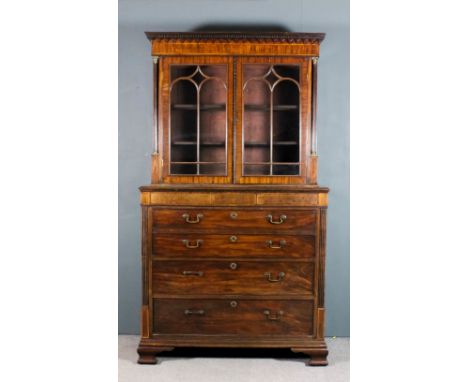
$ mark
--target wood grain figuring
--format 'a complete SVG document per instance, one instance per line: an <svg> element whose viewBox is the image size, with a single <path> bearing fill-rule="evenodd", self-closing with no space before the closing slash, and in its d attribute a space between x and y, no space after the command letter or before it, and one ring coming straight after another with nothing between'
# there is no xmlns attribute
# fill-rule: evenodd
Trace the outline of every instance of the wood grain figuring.
<svg viewBox="0 0 468 382"><path fill-rule="evenodd" d="M233 59L230 57L165 57L161 58L161 79L159 84L161 125L164 126L160 135L160 145L163 151L163 158L161 171L163 183L191 183L195 184L199 183L224 184L232 183L232 141L233 137L232 130L232 113L233 103L232 96L233 78L232 73ZM225 176L193 175L170 175L170 111L171 100L170 91L171 82L170 69L172 65L185 65L193 66L204 65L222 65L227 67L227 102L226 106L227 126L227 173Z"/></svg>
<svg viewBox="0 0 468 382"><path fill-rule="evenodd" d="M318 265L317 269L318 277L317 276L318 283L317 288L317 292L318 308L324 308L324 302L325 298L324 294L325 288L325 262L326 240L326 211L322 211L320 215L320 224L319 243Z"/></svg>
<svg viewBox="0 0 468 382"><path fill-rule="evenodd" d="M151 193L149 192L141 192L140 197L140 202L142 206L149 205L151 204Z"/></svg>
<svg viewBox="0 0 468 382"><path fill-rule="evenodd" d="M310 156L309 157L309 183L312 184L317 184L317 178L318 172L317 174L318 166L318 158L316 155L312 155Z"/></svg>
<svg viewBox="0 0 468 382"><path fill-rule="evenodd" d="M152 254L153 250L151 236L152 238L153 217L152 212L152 208L146 208L146 227L144 228L146 231L146 252L147 258L145 264L145 276L147 280L147 292L149 296L153 296L153 289L152 266ZM149 298L147 303L148 305L148 328L150 336L152 331L151 324L153 320L152 314L153 308L153 299Z"/></svg>
<svg viewBox="0 0 468 382"><path fill-rule="evenodd" d="M306 194L284 193L279 194L277 193L257 193L257 205L274 205L297 206L314 206L318 204L317 195L311 194Z"/></svg>
<svg viewBox="0 0 468 382"><path fill-rule="evenodd" d="M318 194L319 202L318 204L321 206L328 206L328 194Z"/></svg>
<svg viewBox="0 0 468 382"><path fill-rule="evenodd" d="M149 338L150 336L150 327L149 306L147 305L143 305L141 309L141 336L144 338Z"/></svg>
<svg viewBox="0 0 468 382"><path fill-rule="evenodd" d="M314 269L314 263L308 262L276 262L264 263L252 261L188 261L161 261L153 263L154 294L172 294L176 293L185 295L202 294L229 294L278 295L291 296L297 294L303 295L307 294L311 295ZM284 272L284 277L280 277L280 272ZM183 272L190 272L194 274L187 275Z"/></svg>
<svg viewBox="0 0 468 382"><path fill-rule="evenodd" d="M181 57L188 56L231 56L235 55L240 56L268 56L272 55L283 56L319 56L319 44L314 43L306 45L299 43L277 43L271 42L246 44L242 42L207 42L203 41L199 42L185 41L167 41L155 38L152 42L152 56L177 56Z"/></svg>
<svg viewBox="0 0 468 382"><path fill-rule="evenodd" d="M149 288L149 277L148 258L152 253L148 253L148 249L147 245L148 239L148 213L149 207L142 207L142 218L141 233L142 231L141 240L141 266L142 288L142 305L144 306L149 303L149 298L148 294Z"/></svg>
<svg viewBox="0 0 468 382"><path fill-rule="evenodd" d="M325 315L325 309L323 308L318 308L317 311L317 338L320 339L324 339L324 335Z"/></svg>
<svg viewBox="0 0 468 382"><path fill-rule="evenodd" d="M247 193L225 192L220 193L211 193L211 205L218 205L225 206L223 205L241 206L245 206L254 205L256 200L256 193Z"/></svg>
<svg viewBox="0 0 468 382"><path fill-rule="evenodd" d="M315 236L307 236L272 234L257 235L237 234L226 235L218 234L179 233L167 234L153 234L153 254L160 258L169 258L174 257L187 259L213 257L219 258L234 257L245 258L249 257L294 258L312 258L315 253ZM188 246L193 247L197 248L188 248Z"/></svg>
<svg viewBox="0 0 468 382"><path fill-rule="evenodd" d="M152 183L158 183L161 181L161 177L160 164L161 158L159 154L160 150L158 136L159 136L158 115L158 97L159 85L158 87L159 79L159 66L158 62L154 62L153 65L153 145L152 164L152 168L151 179Z"/></svg>
<svg viewBox="0 0 468 382"><path fill-rule="evenodd" d="M261 206L292 206L303 207L328 206L328 198L326 193L303 193L281 192L261 192L257 193L231 192L201 192L197 191L175 192L141 192L141 205L160 205L175 206L179 205L194 206L252 206L256 205ZM247 204L249 200L253 203ZM240 202L235 203L236 199Z"/></svg>
<svg viewBox="0 0 468 382"><path fill-rule="evenodd" d="M309 355L308 365L326 366L328 351L324 340L326 220L329 189L317 185L318 165L316 131L317 96L317 60L324 33L243 32L151 32L146 35L150 39L153 58L153 92L154 148L151 158L151 184L140 187L142 215L141 237L142 285L141 338L138 350L140 364L157 364L156 354L178 347L205 347L286 348ZM244 87L248 78L255 79Z"/></svg>
<svg viewBox="0 0 468 382"><path fill-rule="evenodd" d="M162 193L151 193L150 200L152 204L169 205L210 205L211 197L211 193L172 193L170 192L166 193L160 192Z"/></svg>
<svg viewBox="0 0 468 382"><path fill-rule="evenodd" d="M189 347L234 348L232 347L243 348L290 348L305 347L315 349L326 349L326 345L325 341L316 339L312 336L303 334L299 335L243 335L221 334L217 335L195 334L186 335L153 333L151 339L141 339L140 346L157 347L164 346Z"/></svg>
<svg viewBox="0 0 468 382"><path fill-rule="evenodd" d="M270 232L274 233L286 231L299 231L304 234L305 233L314 234L317 222L319 211L318 209L310 210L293 210L286 208L282 209L258 210L249 210L233 208L225 209L161 209L153 208L153 224L156 232L163 233L168 231L181 230L199 230L203 231L222 230L230 230L232 233L249 231L258 232Z"/></svg>
<svg viewBox="0 0 468 382"><path fill-rule="evenodd" d="M151 179L152 183L156 183L160 182L161 178L160 165L161 167L160 160L161 162L160 155L158 154L152 154L152 170Z"/></svg>
<svg viewBox="0 0 468 382"><path fill-rule="evenodd" d="M261 57L240 57L237 69L237 77L239 80L236 85L236 98L235 102L237 106L236 131L236 150L235 154L236 164L236 175L235 182L241 184L304 184L307 177L306 170L307 134L307 126L309 126L308 117L308 107L306 106L310 101L310 93L307 89L307 85L309 81L307 77L308 60L295 57ZM244 151L243 145L244 129L244 108L242 107L246 102L244 99L244 84L246 80L243 75L243 66L250 64L289 65L298 65L300 68L300 82L301 86L300 99L300 176L257 176L245 175L243 171Z"/></svg>
<svg viewBox="0 0 468 382"><path fill-rule="evenodd" d="M205 334L266 335L297 335L310 333L313 325L313 318L311 314L313 307L313 301L274 300L169 300L164 299L155 301L154 322L155 334ZM187 310L200 313L204 314L186 314Z"/></svg>

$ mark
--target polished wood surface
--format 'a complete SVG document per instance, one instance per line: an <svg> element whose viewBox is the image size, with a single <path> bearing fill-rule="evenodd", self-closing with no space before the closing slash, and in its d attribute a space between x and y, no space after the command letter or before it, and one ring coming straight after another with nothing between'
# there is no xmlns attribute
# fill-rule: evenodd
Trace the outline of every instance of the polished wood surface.
<svg viewBox="0 0 468 382"><path fill-rule="evenodd" d="M165 57L160 59L160 73L159 92L160 126L166 126L167 128L160 129L159 140L159 149L161 160L159 164L159 170L162 174L162 181L165 183L204 183L223 184L232 182L232 143L233 135L232 130L233 84L232 67L233 57L199 57ZM226 145L227 149L227 174L223 176L197 175L170 175L170 167L171 159L169 155L170 147L170 114L171 98L170 94L171 82L171 66L184 64L192 66L205 65L224 65L227 69L227 101L226 105L227 129Z"/></svg>
<svg viewBox="0 0 468 382"><path fill-rule="evenodd" d="M270 231L275 233L294 230L303 233L314 233L318 218L319 210L265 209L255 209L251 210L231 208L225 209L208 209L179 208L175 209L153 209L153 221L155 232L162 232L184 229L195 230L227 230L231 232L266 232Z"/></svg>
<svg viewBox="0 0 468 382"><path fill-rule="evenodd" d="M262 300L225 299L209 300L211 299L198 300L190 299L182 300L160 299L155 302L154 323L157 333L166 334L200 334L211 335L215 334L250 335L256 336L263 335L291 335L312 334L313 326L313 318L311 314L313 310L313 301L281 300Z"/></svg>
<svg viewBox="0 0 468 382"><path fill-rule="evenodd" d="M241 57L238 61L236 79L238 77L235 102L239 107L236 107L236 138L235 165L236 172L235 183L244 184L306 184L306 168L307 146L310 121L308 117L308 104L310 104L310 95L307 84L308 84L307 73L308 60L304 58L278 57ZM299 160L300 172L298 176L276 176L246 175L243 170L245 153L245 149L242 143L245 135L244 128L244 119L245 109L239 105L245 105L244 92L244 88L246 79L244 76L243 67L250 64L259 65L259 64L278 65L290 65L299 66L300 70L300 123L300 156ZM250 98L248 102L253 102Z"/></svg>
<svg viewBox="0 0 468 382"><path fill-rule="evenodd" d="M264 32L260 33L238 32L145 32L152 45L152 54L156 56L177 56L182 57L188 55L219 56L231 56L235 55L244 56L318 56L321 42L326 35L322 33L288 33Z"/></svg>
<svg viewBox="0 0 468 382"><path fill-rule="evenodd" d="M213 294L278 295L304 295L312 293L314 262L262 262L238 260L234 261L230 260L223 261L161 261L153 262L153 271L152 275L154 282L153 292L159 295L176 293L189 296L195 294Z"/></svg>
<svg viewBox="0 0 468 382"><path fill-rule="evenodd" d="M170 192L166 187L166 191L150 192L141 192L141 205L181 206L179 205L193 206L265 206L318 207L324 207L328 205L327 191L295 192L280 192L271 189L266 192L226 192L226 194L218 192L194 192L198 190L185 191L181 192L176 189L170 190ZM236 203L237 199L240 202Z"/></svg>
<svg viewBox="0 0 468 382"><path fill-rule="evenodd" d="M231 257L236 257L240 258L253 257L260 258L264 257L281 258L283 257L298 258L310 257L314 255L315 241L314 236L307 236L276 234L250 235L246 234L239 234L234 230L229 234L172 233L170 234L155 234L153 237L153 254L158 257L169 258L173 257L184 258L197 258L216 257L220 258Z"/></svg>
<svg viewBox="0 0 468 382"><path fill-rule="evenodd" d="M206 347L287 348L310 355L309 365L326 366L328 352L324 339L325 307L325 252L328 188L317 186L316 114L317 110L317 59L324 33L149 32L147 36L151 42L153 61L153 91L154 113L151 185L139 187L142 216L142 284L141 337L138 363L155 364L157 354L179 347Z"/></svg>

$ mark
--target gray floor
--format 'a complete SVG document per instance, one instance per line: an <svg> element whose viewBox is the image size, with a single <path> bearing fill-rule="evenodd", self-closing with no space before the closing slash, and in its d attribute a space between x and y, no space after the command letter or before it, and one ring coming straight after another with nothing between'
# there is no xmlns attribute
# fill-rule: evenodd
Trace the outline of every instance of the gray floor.
<svg viewBox="0 0 468 382"><path fill-rule="evenodd" d="M296 355L287 351L270 351L266 359L264 351L257 351L233 350L212 350L205 352L179 349L158 358L158 365L138 365L136 349L138 344L139 336L119 335L119 382L144 382L148 381L167 382L183 382L187 381L208 382L298 382L306 381L321 382L349 382L349 338L326 338L329 349L329 367L306 367L304 355Z"/></svg>

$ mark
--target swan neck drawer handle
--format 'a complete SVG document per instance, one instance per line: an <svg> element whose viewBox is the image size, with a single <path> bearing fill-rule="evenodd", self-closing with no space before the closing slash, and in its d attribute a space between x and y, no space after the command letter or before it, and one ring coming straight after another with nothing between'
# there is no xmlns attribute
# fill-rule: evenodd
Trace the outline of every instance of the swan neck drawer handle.
<svg viewBox="0 0 468 382"><path fill-rule="evenodd" d="M279 272L277 278L272 278L272 274L269 272L267 273L265 273L264 276L266 276L268 281L271 282L278 282L283 280L285 276L285 273L283 272Z"/></svg>
<svg viewBox="0 0 468 382"><path fill-rule="evenodd" d="M195 224L200 222L203 217L203 213L202 215L201 213L196 215L196 219L192 220L189 214L185 213L182 216L182 218L184 218L186 223Z"/></svg>
<svg viewBox="0 0 468 382"><path fill-rule="evenodd" d="M269 223L274 224L280 224L284 223L284 222L287 218L287 216L283 214L281 216L280 214L279 220L273 220L273 215L271 214L269 214L266 216L269 222Z"/></svg>
<svg viewBox="0 0 468 382"><path fill-rule="evenodd" d="M204 240L198 239L194 242L197 244L193 244L188 240L184 239L182 241L186 248L196 248L200 247L203 241Z"/></svg>
<svg viewBox="0 0 468 382"><path fill-rule="evenodd" d="M184 312L185 315L203 315L205 314L204 310L198 310L186 309Z"/></svg>
<svg viewBox="0 0 468 382"><path fill-rule="evenodd" d="M269 248L276 249L280 249L285 247L286 245L286 241L282 239L282 240L279 241L279 245L274 244L272 240L270 240L266 241L266 243Z"/></svg>
<svg viewBox="0 0 468 382"><path fill-rule="evenodd" d="M182 274L186 276L201 276L199 277L203 276L204 272L202 271L183 271Z"/></svg>
<svg viewBox="0 0 468 382"><path fill-rule="evenodd" d="M284 313L281 309L277 314L272 314L269 310L265 310L264 313L267 318L268 319L274 321L280 320Z"/></svg>

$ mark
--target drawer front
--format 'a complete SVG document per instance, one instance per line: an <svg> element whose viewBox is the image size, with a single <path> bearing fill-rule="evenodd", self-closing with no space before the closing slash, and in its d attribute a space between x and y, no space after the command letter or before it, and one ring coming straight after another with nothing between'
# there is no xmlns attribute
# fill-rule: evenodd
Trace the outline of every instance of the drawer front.
<svg viewBox="0 0 468 382"><path fill-rule="evenodd" d="M177 299L161 299L154 301L154 332L162 334L222 334L255 335L311 335L313 328L313 300L302 301L292 300L240 300L221 299L217 300Z"/></svg>
<svg viewBox="0 0 468 382"><path fill-rule="evenodd" d="M279 231L294 230L314 234L318 215L317 210L290 210L286 209L258 210L241 210L235 209L181 209L167 210L153 209L153 223L157 230L162 231L176 229L196 229L207 230L220 229L233 230L233 232L244 230L269 231Z"/></svg>
<svg viewBox="0 0 468 382"><path fill-rule="evenodd" d="M175 233L173 234L153 234L153 254L162 258L181 257L187 258L226 257L266 257L309 258L315 255L315 236L273 235L211 235L188 233L190 234Z"/></svg>
<svg viewBox="0 0 468 382"><path fill-rule="evenodd" d="M153 292L162 295L167 294L190 295L203 294L220 295L227 294L236 295L240 294L259 295L311 295L314 266L314 262L276 262L264 261L260 262L248 261L154 261L153 265Z"/></svg>

